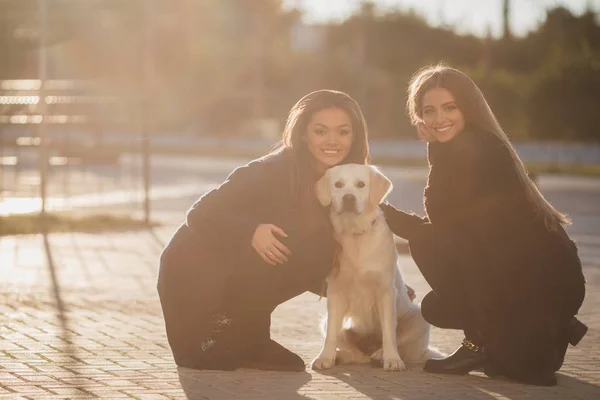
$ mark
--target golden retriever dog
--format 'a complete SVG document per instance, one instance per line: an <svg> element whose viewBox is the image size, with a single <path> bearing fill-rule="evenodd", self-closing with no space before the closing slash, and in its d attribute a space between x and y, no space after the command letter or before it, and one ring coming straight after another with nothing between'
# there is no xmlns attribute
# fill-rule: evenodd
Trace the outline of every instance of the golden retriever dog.
<svg viewBox="0 0 600 400"><path fill-rule="evenodd" d="M392 183L374 166L350 164L331 167L316 185L316 194L322 206L329 206L335 237L342 249L338 257L339 264L327 279L327 314L324 343L321 352L312 363L312 369L328 369L339 363L366 363L372 360L382 362L384 370L405 370L405 363L414 364L422 363L428 358L441 356L438 352L429 348L430 325L422 318L419 306L410 301L398 264L398 257L393 236L378 205L392 189Z"/></svg>

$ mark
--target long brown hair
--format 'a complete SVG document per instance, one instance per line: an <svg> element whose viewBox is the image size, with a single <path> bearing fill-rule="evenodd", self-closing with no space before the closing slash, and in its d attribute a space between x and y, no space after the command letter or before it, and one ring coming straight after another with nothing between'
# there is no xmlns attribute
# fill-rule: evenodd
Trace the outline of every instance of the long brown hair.
<svg viewBox="0 0 600 400"><path fill-rule="evenodd" d="M366 164L369 160L368 132L367 125L359 105L354 99L344 92L324 89L312 92L301 98L290 110L281 140L270 154L286 152L292 163L291 187L294 198L298 199L300 208L310 207L315 201L314 185L317 179L315 174L313 156L309 151L306 143L303 139L307 132L309 122L314 113L326 109L337 108L345 111L351 117L353 137L352 146L348 155L341 163L351 163Z"/></svg>
<svg viewBox="0 0 600 400"><path fill-rule="evenodd" d="M563 214L555 209L544 197L530 178L523 163L517 154L488 104L483 93L473 80L459 70L443 65L424 67L414 75L409 84L408 92L407 111L413 125L422 122L422 105L423 97L428 90L435 88L443 88L451 92L455 98L458 107L462 112L465 118L466 124L477 132L488 132L494 134L508 150L512 159L520 180L524 186L527 198L531 202L549 230L556 230L559 224L570 224L570 220Z"/></svg>

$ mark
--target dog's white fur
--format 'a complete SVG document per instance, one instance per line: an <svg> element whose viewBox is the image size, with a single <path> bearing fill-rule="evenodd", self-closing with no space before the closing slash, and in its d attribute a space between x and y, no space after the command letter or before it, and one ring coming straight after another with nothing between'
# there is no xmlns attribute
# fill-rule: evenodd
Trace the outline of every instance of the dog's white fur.
<svg viewBox="0 0 600 400"><path fill-rule="evenodd" d="M374 359L382 361L385 370L405 370L405 364L421 363L440 354L429 348L430 325L422 318L419 306L411 302L397 263L398 257L393 236L378 205L392 189L392 183L374 166L347 164L330 168L316 184L316 193L321 205L330 206L330 215L336 239L342 247L338 260L340 266L327 278L327 320L324 344L320 353L311 365L315 369L328 369L339 363L364 363ZM371 354L365 354L350 339L350 332L361 337L381 337L383 347Z"/></svg>

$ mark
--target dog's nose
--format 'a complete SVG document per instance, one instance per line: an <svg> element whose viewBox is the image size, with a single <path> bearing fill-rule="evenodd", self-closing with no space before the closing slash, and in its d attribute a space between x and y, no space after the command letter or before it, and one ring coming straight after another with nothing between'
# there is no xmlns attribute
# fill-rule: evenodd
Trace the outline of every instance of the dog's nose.
<svg viewBox="0 0 600 400"><path fill-rule="evenodd" d="M345 194L342 198L342 207L344 211L355 211L356 207L356 197L352 194Z"/></svg>

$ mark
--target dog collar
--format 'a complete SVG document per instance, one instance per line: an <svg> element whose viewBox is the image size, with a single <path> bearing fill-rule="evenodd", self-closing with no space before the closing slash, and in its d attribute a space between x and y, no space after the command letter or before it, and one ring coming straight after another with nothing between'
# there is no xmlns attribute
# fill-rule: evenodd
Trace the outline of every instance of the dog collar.
<svg viewBox="0 0 600 400"><path fill-rule="evenodd" d="M360 230L362 231L353 232L353 235L357 236L365 234L368 231L366 230ZM375 223L377 219L377 215L371 222L370 226L372 227Z"/></svg>

